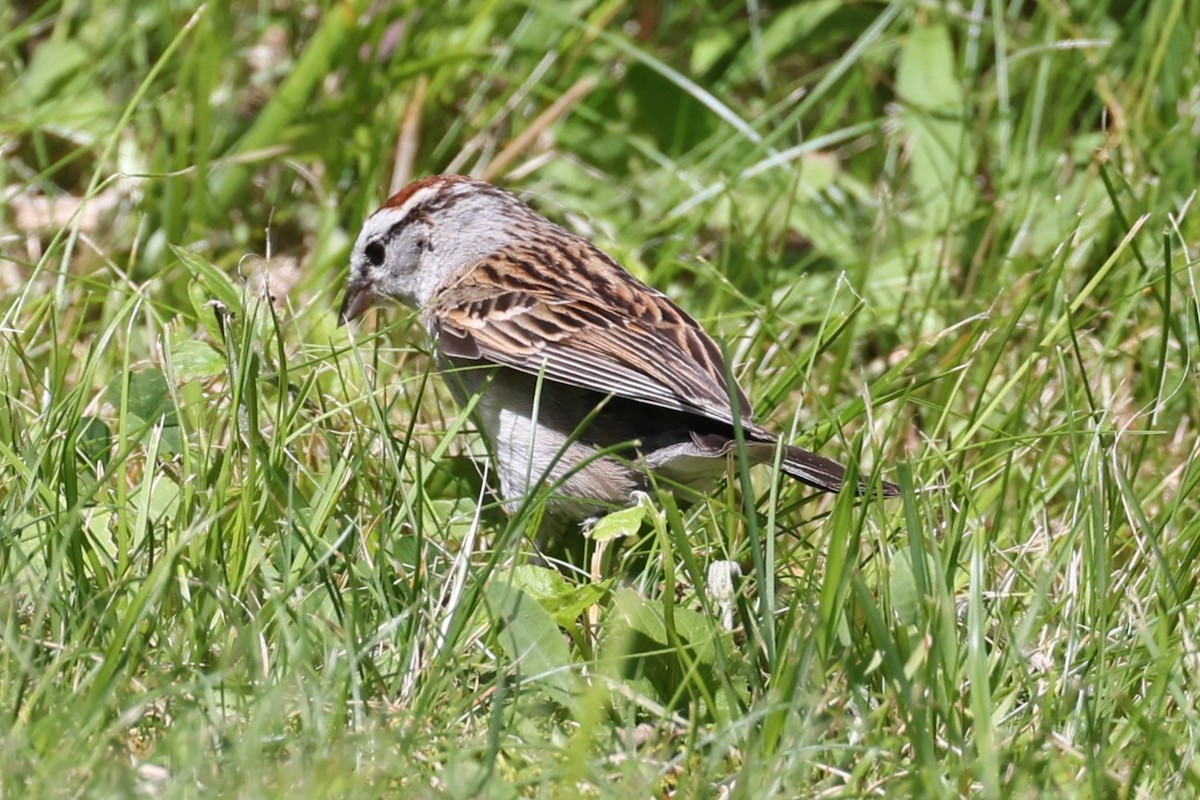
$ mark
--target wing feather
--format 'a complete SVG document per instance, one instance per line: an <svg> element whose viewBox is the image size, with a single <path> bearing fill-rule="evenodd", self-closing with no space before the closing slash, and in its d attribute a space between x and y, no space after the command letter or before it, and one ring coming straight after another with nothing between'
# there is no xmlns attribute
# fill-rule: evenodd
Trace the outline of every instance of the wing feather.
<svg viewBox="0 0 1200 800"><path fill-rule="evenodd" d="M734 421L722 352L699 324L659 292L637 281L592 244L572 235L565 246L560 239L507 246L468 269L460 279L439 292L425 312L425 323L445 355L462 359L485 360L531 374L544 374L546 379L730 423ZM739 416L750 432L766 434L752 422L749 400L735 383L733 394L739 402ZM532 264L539 264L539 275L531 276Z"/></svg>

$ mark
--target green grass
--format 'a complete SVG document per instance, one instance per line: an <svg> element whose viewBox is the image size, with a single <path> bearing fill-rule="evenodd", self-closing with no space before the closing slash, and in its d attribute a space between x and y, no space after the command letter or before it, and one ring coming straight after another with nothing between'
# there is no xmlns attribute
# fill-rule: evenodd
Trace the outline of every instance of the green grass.
<svg viewBox="0 0 1200 800"><path fill-rule="evenodd" d="M0 797L954 796L1189 797L1200 791L1200 586L1200 306L1196 190L1200 183L1200 6L1184 1L700 3L538 2L175 4L107 1L0 5ZM599 244L702 320L724 343L762 418L798 442L886 475L908 489L901 501L808 496L799 486L736 470L708 502L680 509L666 497L604 523L613 539L591 569L551 571L527 564L539 497L509 520L495 505L472 426L433 373L418 326L399 308L345 330L335 320L350 241L386 190L398 170L413 177L450 169L488 175ZM742 567L730 633L707 590L709 565L727 559Z"/></svg>

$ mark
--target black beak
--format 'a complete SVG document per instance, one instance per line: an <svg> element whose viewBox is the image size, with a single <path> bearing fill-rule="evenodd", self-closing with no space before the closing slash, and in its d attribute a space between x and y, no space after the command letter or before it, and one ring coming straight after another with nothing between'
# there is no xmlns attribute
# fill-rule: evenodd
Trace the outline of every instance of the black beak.
<svg viewBox="0 0 1200 800"><path fill-rule="evenodd" d="M363 282L351 281L348 285L338 318L339 327L357 318L370 308L374 303L376 298L370 286Z"/></svg>

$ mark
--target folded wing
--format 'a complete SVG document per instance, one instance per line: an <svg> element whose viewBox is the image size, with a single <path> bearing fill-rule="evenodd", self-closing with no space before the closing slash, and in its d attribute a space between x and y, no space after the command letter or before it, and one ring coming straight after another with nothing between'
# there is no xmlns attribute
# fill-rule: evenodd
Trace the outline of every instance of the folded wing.
<svg viewBox="0 0 1200 800"><path fill-rule="evenodd" d="M728 385L721 351L700 325L655 289L635 283L605 254L582 240L574 239L572 248L540 246L538 242L509 246L477 264L458 281L441 291L426 310L425 321L444 355L465 359L482 359L554 381L733 424L732 397L737 399L737 415L748 432L768 435L752 421L750 403L740 387ZM562 266L555 274L587 277L587 285L571 285L547 280L544 270L533 276L531 264ZM564 259L586 259L588 270L568 269L569 265L553 263Z"/></svg>

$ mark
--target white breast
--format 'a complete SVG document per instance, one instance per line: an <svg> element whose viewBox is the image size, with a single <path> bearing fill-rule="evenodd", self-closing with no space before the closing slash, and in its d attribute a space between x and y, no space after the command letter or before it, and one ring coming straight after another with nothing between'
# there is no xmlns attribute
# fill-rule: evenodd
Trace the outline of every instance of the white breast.
<svg viewBox="0 0 1200 800"><path fill-rule="evenodd" d="M556 391L557 385L543 381L540 387L534 378L502 368L488 381L486 370L455 370L448 378L461 402L483 389L475 408L475 417L489 445L499 474L502 498L508 511L514 512L531 491L542 485L553 486L549 511L579 519L605 512L608 506L628 505L632 491L644 488L644 480L639 470L611 457L595 458L596 448L571 439L578 422L590 409L564 408Z"/></svg>

